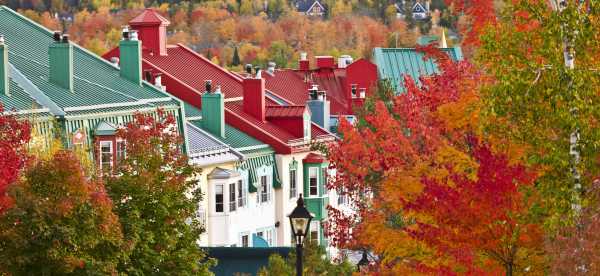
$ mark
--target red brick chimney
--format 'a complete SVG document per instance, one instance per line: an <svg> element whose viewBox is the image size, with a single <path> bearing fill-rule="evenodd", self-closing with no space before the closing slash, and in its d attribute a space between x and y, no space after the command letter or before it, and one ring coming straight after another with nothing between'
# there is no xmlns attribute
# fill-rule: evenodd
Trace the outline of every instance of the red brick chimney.
<svg viewBox="0 0 600 276"><path fill-rule="evenodd" d="M243 110L247 113L262 121L265 121L265 83L264 79L260 77L260 73L257 73L256 77L251 76L243 79Z"/></svg>
<svg viewBox="0 0 600 276"><path fill-rule="evenodd" d="M167 54L166 46L167 44L166 29L170 22L159 14L158 12L152 9L148 8L129 22L129 24L133 29L138 31L139 40L141 40L143 44L144 50L148 50L157 55L166 56Z"/></svg>

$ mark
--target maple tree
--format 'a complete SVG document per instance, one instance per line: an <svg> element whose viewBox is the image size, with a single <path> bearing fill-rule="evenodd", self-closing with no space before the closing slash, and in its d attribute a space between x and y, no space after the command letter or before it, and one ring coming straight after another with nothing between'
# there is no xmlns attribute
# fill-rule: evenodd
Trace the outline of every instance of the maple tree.
<svg viewBox="0 0 600 276"><path fill-rule="evenodd" d="M114 203L114 212L118 215L122 226L126 244L128 245L126 257L118 264L118 270L130 274L151 274L159 272L167 272L179 275L207 275L209 267L214 264L198 246L197 241L204 228L197 214L202 194L198 186L198 180L196 176L200 173L200 169L188 163L188 158L181 152L182 139L179 134L177 122L173 115L168 115L159 109L156 118L151 115L137 113L134 120L118 131L117 136L126 141L126 157L120 161L114 177L106 176L107 190Z"/></svg>
<svg viewBox="0 0 600 276"><path fill-rule="evenodd" d="M0 274L4 272L13 275L64 275L115 274L117 270L117 264L121 254L123 243L118 217L112 212L112 203L100 181L92 180L85 173L74 153L66 150L59 150L48 160L41 159L35 160L31 166L27 168L21 179L9 187L9 194L15 204L0 216Z"/></svg>
<svg viewBox="0 0 600 276"><path fill-rule="evenodd" d="M535 202L535 190L531 189L534 178L529 176L522 164L512 165L516 160L510 147L494 147L496 143L511 143L500 139L475 142L483 134L479 120L481 105L479 87L486 79L474 66L465 61L454 63L443 53L431 47L418 48L425 53L427 58L435 58L440 72L433 76L419 78L419 85L407 76L404 80L404 93L395 97L390 86L381 85L375 99L368 100L356 126L341 122L339 131L343 138L339 143L330 147L328 153L332 167L338 171L328 186L343 191L356 208L351 213L329 207L330 217L326 233L335 245L357 249L368 248L380 257L379 265L373 269L385 273L405 274L418 272L425 273L493 272L524 265L532 270L543 264L544 259L524 257L539 252L543 232L539 226L536 216L529 216L529 209ZM506 253L505 248L514 248L514 252Z"/></svg>
<svg viewBox="0 0 600 276"><path fill-rule="evenodd" d="M31 137L31 129L28 122L18 120L17 117L6 112L1 102L0 105L0 215L11 205L11 199L6 195L9 185L13 183L26 164L29 157L27 153L27 144Z"/></svg>

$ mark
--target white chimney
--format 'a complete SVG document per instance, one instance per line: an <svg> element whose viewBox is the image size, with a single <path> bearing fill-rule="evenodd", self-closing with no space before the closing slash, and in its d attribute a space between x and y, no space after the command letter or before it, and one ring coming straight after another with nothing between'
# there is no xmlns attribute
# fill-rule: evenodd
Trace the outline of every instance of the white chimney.
<svg viewBox="0 0 600 276"><path fill-rule="evenodd" d="M366 97L366 88L360 88L360 94L359 94L361 99L367 98Z"/></svg>
<svg viewBox="0 0 600 276"><path fill-rule="evenodd" d="M338 59L338 68L345 68L353 62L353 58L349 55L341 55Z"/></svg>
<svg viewBox="0 0 600 276"><path fill-rule="evenodd" d="M274 74L276 66L276 63L274 62L268 62L267 67L267 72L271 74L272 75Z"/></svg>
<svg viewBox="0 0 600 276"><path fill-rule="evenodd" d="M307 60L307 53L305 52L301 52L300 55L300 60L302 61Z"/></svg>

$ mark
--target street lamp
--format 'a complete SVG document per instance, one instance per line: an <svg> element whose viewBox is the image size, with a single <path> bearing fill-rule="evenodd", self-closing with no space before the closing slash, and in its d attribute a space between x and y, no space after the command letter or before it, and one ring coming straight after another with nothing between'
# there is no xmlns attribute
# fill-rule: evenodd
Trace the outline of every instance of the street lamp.
<svg viewBox="0 0 600 276"><path fill-rule="evenodd" d="M357 264L358 271L361 272L366 271L369 265L368 254L366 250L363 250L362 258L361 258Z"/></svg>
<svg viewBox="0 0 600 276"><path fill-rule="evenodd" d="M287 216L289 217L293 235L295 239L296 243L296 272L297 276L302 276L302 249L304 240L308 232L309 226L311 221L314 216L305 208L301 192L297 201L297 205L293 211Z"/></svg>

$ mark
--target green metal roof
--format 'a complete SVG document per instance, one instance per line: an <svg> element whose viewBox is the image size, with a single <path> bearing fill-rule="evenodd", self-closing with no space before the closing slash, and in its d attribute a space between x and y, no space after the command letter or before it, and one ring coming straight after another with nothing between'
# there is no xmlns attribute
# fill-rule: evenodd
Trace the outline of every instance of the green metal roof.
<svg viewBox="0 0 600 276"><path fill-rule="evenodd" d="M184 101L185 115L190 120L194 120L199 119L202 117L202 113L201 110L190 104Z"/></svg>
<svg viewBox="0 0 600 276"><path fill-rule="evenodd" d="M250 136L238 129L230 125L226 124L225 127L225 138L221 137L216 137L217 139L246 155L246 154L251 153L273 153L274 151L271 147L256 139ZM202 126L202 120L192 120L189 122L200 128L204 129ZM188 112L186 107L186 113Z"/></svg>
<svg viewBox="0 0 600 276"><path fill-rule="evenodd" d="M49 81L49 58L48 54L49 46L53 43L52 32L32 21L4 6L0 6L0 34L4 35L9 53L9 63L33 85L41 91L53 103L68 112L94 109L109 106L135 106L139 108L170 105L177 106L178 102L146 82L141 86L127 80L121 77L118 67L106 61L74 43L73 45L74 88L72 92ZM30 109L31 103L37 98L33 95L24 95L22 90L29 94L31 89L27 89L16 85L11 81L11 96L1 96L0 100L10 108L20 109Z"/></svg>
<svg viewBox="0 0 600 276"><path fill-rule="evenodd" d="M9 90L12 96L8 96L3 93L0 93L0 101L4 106L6 110L26 110L41 109L42 107L30 97L28 93L24 91L24 89L11 79L9 85Z"/></svg>
<svg viewBox="0 0 600 276"><path fill-rule="evenodd" d="M403 91L403 79L405 75L410 76L418 85L420 76L425 75L431 75L438 72L437 66L432 59L423 60L424 54L416 51L416 48L382 48L376 47L373 52L374 61L378 68L379 78L389 80L393 86L399 92ZM459 61L463 59L462 52L460 47L454 47L452 48L441 48L441 50L447 53L453 61Z"/></svg>

